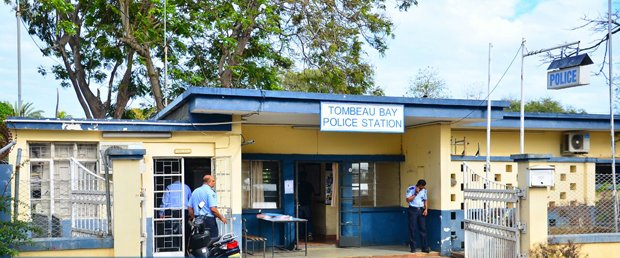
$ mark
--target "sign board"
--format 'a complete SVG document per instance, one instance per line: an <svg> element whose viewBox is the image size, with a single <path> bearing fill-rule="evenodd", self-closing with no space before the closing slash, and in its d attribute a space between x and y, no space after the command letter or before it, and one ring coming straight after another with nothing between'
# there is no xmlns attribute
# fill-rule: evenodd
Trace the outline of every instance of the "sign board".
<svg viewBox="0 0 620 258"><path fill-rule="evenodd" d="M349 103L321 102L321 114L320 127L321 131L352 132L370 132L393 133L404 133L404 105L398 105L365 104Z"/></svg>
<svg viewBox="0 0 620 258"><path fill-rule="evenodd" d="M528 183L529 187L541 187L554 186L554 180L555 168L548 166L537 166L535 167L528 168Z"/></svg>
<svg viewBox="0 0 620 258"><path fill-rule="evenodd" d="M560 89L578 86L581 86L589 84L589 70L588 66L575 66L556 70L548 71L547 80L547 89Z"/></svg>

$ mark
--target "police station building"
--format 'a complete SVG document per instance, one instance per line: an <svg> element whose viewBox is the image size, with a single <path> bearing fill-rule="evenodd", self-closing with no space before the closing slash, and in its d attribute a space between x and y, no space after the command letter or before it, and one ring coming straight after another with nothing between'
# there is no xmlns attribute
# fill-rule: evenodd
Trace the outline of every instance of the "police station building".
<svg viewBox="0 0 620 258"><path fill-rule="evenodd" d="M309 205L312 241L344 247L391 245L404 245L408 242L405 191L420 178L427 181L429 208L427 220L428 239L431 249L445 254L463 248L463 198L461 165L465 162L482 172L486 147L486 102L474 100L365 96L215 88L190 88L151 121L121 120L41 119L9 118L7 122L22 152L18 192L11 190L25 206L19 209L20 218L36 221L44 230L33 236L35 245L24 248L23 255L56 256L68 255L165 256L183 254L182 234L168 229L172 219L159 216L167 185L178 179L193 189L202 185L201 177L207 173L215 176L219 210L230 219L227 225L220 224L220 233L233 232L240 237L244 227L251 233L290 247L303 232L294 224L277 225L272 235L271 226L257 219L258 214L272 213L298 216L301 207ZM595 176L609 170L609 117L604 115L527 114L525 140L527 152L550 154L557 172L558 184L567 183L566 189L551 197L554 207L581 204L585 196L594 197ZM493 121L492 176L495 181L516 186L517 164L509 156L519 152L519 114L503 112L509 102L493 100L490 114ZM567 132L588 137L588 150L573 153L562 150ZM111 213L107 214L104 187L106 183L105 170L108 161ZM557 226L568 220L565 213L549 211ZM9 163L16 163L17 153L12 151Z"/></svg>

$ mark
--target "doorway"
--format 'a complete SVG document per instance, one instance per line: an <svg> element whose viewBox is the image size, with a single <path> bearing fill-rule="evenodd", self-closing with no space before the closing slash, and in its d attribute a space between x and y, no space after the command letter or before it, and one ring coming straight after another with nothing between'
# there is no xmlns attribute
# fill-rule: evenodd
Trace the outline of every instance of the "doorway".
<svg viewBox="0 0 620 258"><path fill-rule="evenodd" d="M296 172L296 197L297 217L303 218L308 220L308 245L335 245L336 241L338 222L337 208L336 203L332 203L333 199L332 195L334 186L332 163L328 162L298 162ZM300 241L303 241L305 232L302 224L298 229Z"/></svg>
<svg viewBox="0 0 620 258"><path fill-rule="evenodd" d="M207 174L211 174L211 158L160 158L153 161L153 193L154 198L153 239L153 256L184 256L185 251L189 235L189 227L186 222L187 220L187 196L191 195L191 192L202 185L202 177Z"/></svg>

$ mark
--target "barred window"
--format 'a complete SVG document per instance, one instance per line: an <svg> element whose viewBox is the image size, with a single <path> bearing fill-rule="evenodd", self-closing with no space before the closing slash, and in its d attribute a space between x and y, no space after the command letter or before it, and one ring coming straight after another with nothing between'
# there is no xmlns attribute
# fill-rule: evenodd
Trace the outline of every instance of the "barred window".
<svg viewBox="0 0 620 258"><path fill-rule="evenodd" d="M354 175L353 180L353 196L355 197L354 204L361 207L392 207L400 205L400 199L401 195L399 190L400 186L400 178L399 174L400 166L398 162L361 162L352 164L352 171Z"/></svg>
<svg viewBox="0 0 620 258"><path fill-rule="evenodd" d="M97 153L98 147L96 143L69 143L65 142L51 143L29 143L30 169L30 190L20 192L19 201L29 203L29 212L30 218L37 229L32 234L32 238L63 237L77 237L107 234L108 229L104 174L100 174L98 157Z"/></svg>
<svg viewBox="0 0 620 258"><path fill-rule="evenodd" d="M243 198L242 203L243 208L258 209L275 209L279 208L280 192L279 186L280 178L280 169L279 162L273 161L242 161L242 180Z"/></svg>

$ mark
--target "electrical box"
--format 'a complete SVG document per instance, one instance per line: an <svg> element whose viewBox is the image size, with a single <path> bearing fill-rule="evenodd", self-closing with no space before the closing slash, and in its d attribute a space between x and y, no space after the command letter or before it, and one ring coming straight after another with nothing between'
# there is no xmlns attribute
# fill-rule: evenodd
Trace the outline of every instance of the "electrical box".
<svg viewBox="0 0 620 258"><path fill-rule="evenodd" d="M550 166L537 166L528 168L529 174L528 172L528 177L529 187L541 187L554 186L554 178L555 168Z"/></svg>

